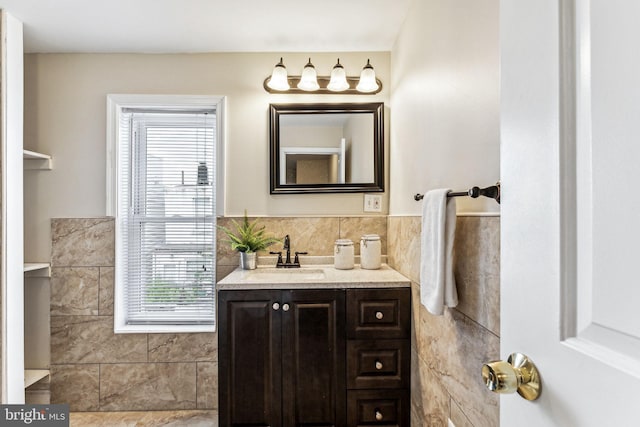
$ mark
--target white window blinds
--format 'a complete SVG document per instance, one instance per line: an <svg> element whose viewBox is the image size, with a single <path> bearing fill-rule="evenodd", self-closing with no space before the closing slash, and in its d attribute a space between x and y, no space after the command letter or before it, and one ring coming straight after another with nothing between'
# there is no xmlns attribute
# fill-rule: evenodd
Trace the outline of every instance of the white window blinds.
<svg viewBox="0 0 640 427"><path fill-rule="evenodd" d="M121 281L126 325L202 325L213 324L215 320L215 194L216 110L196 111L143 110L124 108L120 115L118 157L118 226L117 261L118 277Z"/></svg>

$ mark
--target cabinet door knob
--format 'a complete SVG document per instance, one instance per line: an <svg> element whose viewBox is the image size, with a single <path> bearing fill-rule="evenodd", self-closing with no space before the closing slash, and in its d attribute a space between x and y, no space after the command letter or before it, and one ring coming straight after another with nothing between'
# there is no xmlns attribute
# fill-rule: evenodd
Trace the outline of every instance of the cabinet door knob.
<svg viewBox="0 0 640 427"><path fill-rule="evenodd" d="M280 307L279 303L275 302L272 306L273 310L277 311L277 309L278 311Z"/></svg>
<svg viewBox="0 0 640 427"><path fill-rule="evenodd" d="M375 364L375 368L378 370L381 370L383 367L383 363L381 361L377 360L376 360Z"/></svg>
<svg viewBox="0 0 640 427"><path fill-rule="evenodd" d="M289 311L290 308L289 304L286 303L282 305L282 308L284 312Z"/></svg>
<svg viewBox="0 0 640 427"><path fill-rule="evenodd" d="M377 421L381 421L383 420L383 416L382 412L378 409L376 409L375 412L375 418Z"/></svg>
<svg viewBox="0 0 640 427"><path fill-rule="evenodd" d="M375 314L376 319L380 320L384 318L384 316L383 312L379 311L378 310Z"/></svg>

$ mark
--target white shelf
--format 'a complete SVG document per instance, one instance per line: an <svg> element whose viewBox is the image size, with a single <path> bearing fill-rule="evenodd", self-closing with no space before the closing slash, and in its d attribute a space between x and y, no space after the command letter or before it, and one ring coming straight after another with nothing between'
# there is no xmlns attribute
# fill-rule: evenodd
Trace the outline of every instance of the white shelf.
<svg viewBox="0 0 640 427"><path fill-rule="evenodd" d="M22 271L26 272L38 270L48 268L50 267L49 263L25 263L24 266L24 270Z"/></svg>
<svg viewBox="0 0 640 427"><path fill-rule="evenodd" d="M49 370L41 369L43 370L27 369L24 372L24 378L25 388L26 388L35 383L49 376L50 372Z"/></svg>
<svg viewBox="0 0 640 427"><path fill-rule="evenodd" d="M52 170L52 157L49 155L28 150L23 150L23 154L24 170Z"/></svg>
<svg viewBox="0 0 640 427"><path fill-rule="evenodd" d="M23 272L26 273L26 277L51 277L50 263L25 263L23 267Z"/></svg>

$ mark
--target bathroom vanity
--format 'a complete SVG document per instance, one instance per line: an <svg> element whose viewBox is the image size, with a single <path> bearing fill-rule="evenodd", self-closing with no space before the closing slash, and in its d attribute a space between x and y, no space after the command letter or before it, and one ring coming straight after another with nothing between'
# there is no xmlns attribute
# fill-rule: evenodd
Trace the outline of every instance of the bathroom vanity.
<svg viewBox="0 0 640 427"><path fill-rule="evenodd" d="M324 426L409 426L410 404L410 318L411 304L410 281L384 264L380 270L337 270L330 266L318 266L296 269L259 268L255 270L237 270L218 283L219 395L219 426L270 426L290 427L303 425Z"/></svg>

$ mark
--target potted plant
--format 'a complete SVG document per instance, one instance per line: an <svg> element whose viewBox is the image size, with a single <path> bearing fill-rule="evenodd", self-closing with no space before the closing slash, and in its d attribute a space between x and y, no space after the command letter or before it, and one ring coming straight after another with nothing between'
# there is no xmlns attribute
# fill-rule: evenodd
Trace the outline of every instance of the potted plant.
<svg viewBox="0 0 640 427"><path fill-rule="evenodd" d="M235 230L235 232L225 227L218 226L227 236L232 249L240 252L240 267L244 269L255 269L257 264L256 260L258 251L264 250L273 244L281 240L267 234L265 230L265 226L258 226L258 219L249 222L246 211L242 222L232 220Z"/></svg>

